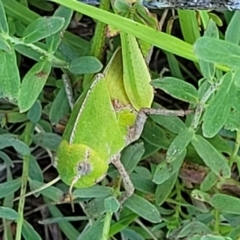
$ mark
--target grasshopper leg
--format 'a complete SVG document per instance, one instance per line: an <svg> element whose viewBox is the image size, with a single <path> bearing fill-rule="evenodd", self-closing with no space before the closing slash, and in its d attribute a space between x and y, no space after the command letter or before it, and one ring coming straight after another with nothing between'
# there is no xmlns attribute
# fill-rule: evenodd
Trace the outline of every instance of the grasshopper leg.
<svg viewBox="0 0 240 240"><path fill-rule="evenodd" d="M126 145L128 145L135 141L139 139L144 127L146 121L148 116L147 115L144 111L140 110L137 114L135 124L131 127L129 128L128 135L126 141Z"/></svg>
<svg viewBox="0 0 240 240"><path fill-rule="evenodd" d="M111 159L111 163L116 167L119 173L122 178L125 191L120 198L119 201L122 204L133 194L135 189L134 188L133 184L130 178L128 173L127 172L120 159L121 156L119 152L118 154L114 155Z"/></svg>
<svg viewBox="0 0 240 240"><path fill-rule="evenodd" d="M140 112L143 112L148 115L153 115L170 116L184 116L190 114L194 112L194 110L170 110L162 108L155 109L153 108L143 108L141 109L140 109L139 114L141 114Z"/></svg>
<svg viewBox="0 0 240 240"><path fill-rule="evenodd" d="M134 126L133 126L129 128L129 132L126 141L126 145L128 145L133 142L139 139L144 127L144 126L149 114L161 115L166 116L184 116L193 112L193 110L173 110L159 109L145 108L141 108L137 114L136 120ZM125 202L134 192L134 186L125 168L121 162L120 159L121 156L120 153L113 156L110 161L117 169L123 180L124 187L126 191L121 197L119 201L120 201L121 204Z"/></svg>
<svg viewBox="0 0 240 240"><path fill-rule="evenodd" d="M129 128L129 132L127 138L127 145L128 145L135 141L139 139L144 127L144 125L148 117L148 115L152 114L153 115L172 116L184 116L188 114L193 113L193 110L169 110L161 108L157 109L149 108L141 108L137 114L136 120L134 126L133 126Z"/></svg>

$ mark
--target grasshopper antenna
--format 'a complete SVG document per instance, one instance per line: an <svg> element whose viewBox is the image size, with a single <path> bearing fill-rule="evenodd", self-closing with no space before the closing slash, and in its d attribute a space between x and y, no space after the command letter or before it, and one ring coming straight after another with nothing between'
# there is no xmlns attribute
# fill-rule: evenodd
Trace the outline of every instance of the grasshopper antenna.
<svg viewBox="0 0 240 240"><path fill-rule="evenodd" d="M36 193L41 191L53 185L60 180L61 180L60 176L57 177L48 183L45 184L39 188L27 193L24 195L18 197L13 200L14 201L20 200L19 199L24 197L24 198Z"/></svg>
<svg viewBox="0 0 240 240"><path fill-rule="evenodd" d="M72 210L72 212L75 212L74 204L73 200L73 196L72 191L75 184L79 179L79 177L77 176L75 177L74 177L69 188L69 194L70 202Z"/></svg>

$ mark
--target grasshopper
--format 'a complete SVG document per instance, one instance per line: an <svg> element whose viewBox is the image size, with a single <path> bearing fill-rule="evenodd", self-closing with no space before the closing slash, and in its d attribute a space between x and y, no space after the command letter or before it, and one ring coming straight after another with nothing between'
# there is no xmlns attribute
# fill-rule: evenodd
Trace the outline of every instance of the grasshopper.
<svg viewBox="0 0 240 240"><path fill-rule="evenodd" d="M132 105L124 88L124 83L121 77L121 70L117 74L117 68L122 66L119 62L120 53L118 50L113 57L110 67L106 69L105 74L97 74L87 93L79 98L74 107L64 133L62 142L61 142L57 152L57 168L60 178L68 185L70 185L70 193L73 187L82 188L91 187L102 180L106 175L108 168L111 163L116 167L122 177L125 190L119 200L121 204L134 193L134 187L128 174L120 160L122 150L130 144L140 138L145 123L149 114L174 115L183 116L188 112L180 111L174 111L162 109L151 109L150 106L152 100L152 96L146 101L144 107L144 101L135 101L143 106L138 109ZM146 85L138 86L142 91L151 89L153 95L153 90L149 82Z"/></svg>

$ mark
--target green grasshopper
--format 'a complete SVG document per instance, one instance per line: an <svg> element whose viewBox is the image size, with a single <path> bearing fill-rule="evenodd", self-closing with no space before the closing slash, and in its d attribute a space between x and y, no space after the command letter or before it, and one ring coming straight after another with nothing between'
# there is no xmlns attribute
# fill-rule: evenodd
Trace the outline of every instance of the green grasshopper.
<svg viewBox="0 0 240 240"><path fill-rule="evenodd" d="M136 38L124 32L120 32L122 51L117 50L110 61L103 74L97 74L94 79L88 91L78 99L73 109L61 142L57 152L57 168L60 178L70 187L69 191L71 196L72 187L81 188L85 188L90 187L101 181L105 176L111 163L117 168L122 178L126 192L120 198L120 203L122 203L134 193L134 187L128 174L120 160L122 150L127 146L140 138L148 114L175 115L185 116L184 111L169 111L162 109L151 109L151 105L153 101L153 89L150 84L151 78L145 59L148 55L151 48L149 44L136 40ZM115 11L129 18L156 28L156 23L153 17L138 3L133 7L128 3L122 0L118 0L113 3ZM102 31L104 29L102 25L101 31L97 31L93 48L98 49L100 39L104 39Z"/></svg>
<svg viewBox="0 0 240 240"><path fill-rule="evenodd" d="M117 66L121 68L123 64L119 64L119 52L115 52L112 64L107 70L105 76L102 74L97 74L93 82L85 96L80 97L75 105L67 125L61 142L57 152L57 169L62 180L68 185L70 185L70 193L72 187L81 188L91 187L102 180L105 176L107 172L109 164L112 163L118 170L123 180L124 187L126 191L120 198L120 203L122 203L134 193L134 187L129 176L120 160L121 152L124 148L139 138L143 130L145 122L148 114L175 115L182 116L187 113L183 111L173 111L161 109L151 109L150 107L153 95L147 96L146 101L135 101L143 106L139 109L132 105L124 88L124 83L121 77L117 77ZM149 82L142 84L139 80L136 96L141 98L141 91L146 99L144 91L153 90ZM140 49L136 55L141 54Z"/></svg>

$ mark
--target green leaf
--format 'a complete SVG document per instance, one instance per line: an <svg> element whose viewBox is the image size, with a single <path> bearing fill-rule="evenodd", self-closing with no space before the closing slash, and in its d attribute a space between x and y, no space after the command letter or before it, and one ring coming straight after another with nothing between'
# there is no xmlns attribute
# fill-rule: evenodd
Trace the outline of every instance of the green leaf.
<svg viewBox="0 0 240 240"><path fill-rule="evenodd" d="M27 56L27 57L36 61L39 61L40 58L41 60L42 54L28 46L26 46L22 44L19 44L14 46L16 51L23 55L23 56ZM41 42L35 44L38 46L41 45L41 47L43 43ZM45 47L45 44L44 45Z"/></svg>
<svg viewBox="0 0 240 240"><path fill-rule="evenodd" d="M63 6L59 6L57 10L55 11L54 16L56 17L60 17L64 19L64 24L60 31L51 36L46 39L46 43L48 47L48 52L50 52L54 53L58 48L62 40L61 33L63 31L67 28L72 18L73 12L72 10Z"/></svg>
<svg viewBox="0 0 240 240"><path fill-rule="evenodd" d="M82 188L74 190L73 194L74 198L94 198L105 197L113 194L113 188L97 185L87 188Z"/></svg>
<svg viewBox="0 0 240 240"><path fill-rule="evenodd" d="M19 179L16 179L9 181L0 184L0 198L3 198L13 193L14 193L20 188L21 184L21 178L17 178Z"/></svg>
<svg viewBox="0 0 240 240"><path fill-rule="evenodd" d="M233 83L233 76L231 72L227 72L223 77L222 82L218 89L216 94L215 95L209 102L209 104L204 113L203 118L203 125L202 127L204 136L210 138L215 136L221 129L224 125L230 112L231 104L232 103L233 91L235 91L235 86Z"/></svg>
<svg viewBox="0 0 240 240"><path fill-rule="evenodd" d="M206 176L200 186L200 190L206 192L210 190L217 182L218 181L218 177L214 173L210 171Z"/></svg>
<svg viewBox="0 0 240 240"><path fill-rule="evenodd" d="M233 107L233 109L229 115L224 127L224 128L229 130L232 131L239 131L240 129L240 121L239 123L240 115L240 111L236 111Z"/></svg>
<svg viewBox="0 0 240 240"><path fill-rule="evenodd" d="M211 229L204 224L200 222L196 221L192 221L194 222L191 222L185 226L183 228L177 236L177 238L181 239L182 238L188 237L188 238L192 236L193 235L198 233L202 235L210 233L212 233Z"/></svg>
<svg viewBox="0 0 240 240"><path fill-rule="evenodd" d="M132 144L125 148L121 155L121 160L124 166L128 173L130 173L134 170L138 163L140 161L145 150L144 147L143 142L139 142Z"/></svg>
<svg viewBox="0 0 240 240"><path fill-rule="evenodd" d="M65 20L61 17L41 17L37 19L29 25L27 27L24 31L23 34L23 39L25 44L33 43L39 41L52 35L61 30L64 25Z"/></svg>
<svg viewBox="0 0 240 240"><path fill-rule="evenodd" d="M173 175L177 172L178 172L181 166L186 155L186 150L184 151L182 151L178 158L171 162L164 161L159 164L158 165L154 174L153 178L153 182L157 184L161 184L167 180Z"/></svg>
<svg viewBox="0 0 240 240"><path fill-rule="evenodd" d="M240 46L237 45L226 41L212 38L203 36L205 37L203 37L199 38L194 45L194 50L198 58L202 59L209 62L221 64L226 65L232 68L238 69L240 65Z"/></svg>
<svg viewBox="0 0 240 240"><path fill-rule="evenodd" d="M11 47L7 41L0 35L0 50L6 51L7 52L11 50Z"/></svg>
<svg viewBox="0 0 240 240"><path fill-rule="evenodd" d="M204 37L205 36L218 39L219 37L219 31L218 26L217 28L215 21L214 23L213 19L210 19L208 23L207 27L204 33Z"/></svg>
<svg viewBox="0 0 240 240"><path fill-rule="evenodd" d="M234 228L230 231L232 232L229 232L227 236L233 239L237 239L240 235L240 226L238 226Z"/></svg>
<svg viewBox="0 0 240 240"><path fill-rule="evenodd" d="M105 212L104 203L104 199L106 199L106 195L105 197L101 197L95 198L86 205L85 209L85 213L89 216L94 217L98 217L104 214Z"/></svg>
<svg viewBox="0 0 240 240"><path fill-rule="evenodd" d="M240 32L239 28L240 24L240 13L239 11L235 11L233 17L232 17L230 22L227 26L227 28L225 34L225 40L236 44L238 45L240 42Z"/></svg>
<svg viewBox="0 0 240 240"><path fill-rule="evenodd" d="M79 231L72 226L73 225L69 223L69 221L60 222L62 221L58 222L58 225L63 233L64 233L67 239L72 240L76 240L79 236ZM44 201L48 204L48 208L51 214L51 216L56 217L64 218L64 216L58 208L51 203L48 199L44 197ZM33 239L35 240L34 237Z"/></svg>
<svg viewBox="0 0 240 240"><path fill-rule="evenodd" d="M30 154L30 150L28 146L23 142L15 137L14 135L8 134L3 134L1 135L0 136L0 149L2 149L11 146L18 152L23 155L28 155Z"/></svg>
<svg viewBox="0 0 240 240"><path fill-rule="evenodd" d="M165 138L164 133L164 132L156 123L148 121L146 121L142 134L143 139L145 140L152 145L153 145L159 148L163 147L167 147L162 143L164 142L163 139Z"/></svg>
<svg viewBox="0 0 240 240"><path fill-rule="evenodd" d="M212 82L213 79L215 74L215 65L213 63L207 62L202 59L199 59L199 64L201 71L201 72L203 76L204 77L210 82Z"/></svg>
<svg viewBox="0 0 240 240"><path fill-rule="evenodd" d="M192 128L186 128L173 140L167 151L166 156L166 160L168 163L176 160L181 156L182 152L184 152L194 136L195 132Z"/></svg>
<svg viewBox="0 0 240 240"><path fill-rule="evenodd" d="M130 6L126 1L122 0L116 0L118 1L114 1L114 5L113 5L115 10L124 14L128 13L130 10Z"/></svg>
<svg viewBox="0 0 240 240"><path fill-rule="evenodd" d="M38 0L30 0L29 3L31 5L41 10L48 12L53 12L54 10L54 4L46 1Z"/></svg>
<svg viewBox="0 0 240 240"><path fill-rule="evenodd" d="M198 20L196 16L196 12L195 11L187 10L183 10L179 9L178 11L178 15L180 23L181 31L186 42L193 44L200 36L199 25Z"/></svg>
<svg viewBox="0 0 240 240"><path fill-rule="evenodd" d="M41 103L39 100L37 100L30 109L27 114L27 117L31 122L36 123L41 119L42 112L42 108Z"/></svg>
<svg viewBox="0 0 240 240"><path fill-rule="evenodd" d="M212 198L210 200L210 204L222 212L234 214L240 214L240 199L239 199L235 197L223 194L217 193L218 194L214 194Z"/></svg>
<svg viewBox="0 0 240 240"><path fill-rule="evenodd" d="M240 69L237 69L234 73L234 83L239 89L240 87Z"/></svg>
<svg viewBox="0 0 240 240"><path fill-rule="evenodd" d="M14 210L10 208L6 207L0 207L0 218L12 220L17 220L19 218L19 214Z"/></svg>
<svg viewBox="0 0 240 240"><path fill-rule="evenodd" d="M40 181L38 182L43 182L43 173L40 167L36 158L32 155L30 155L29 168L29 178L35 180Z"/></svg>
<svg viewBox="0 0 240 240"><path fill-rule="evenodd" d="M203 192L197 189L195 189L191 192L191 196L196 199L200 201L207 202L211 201L210 200L210 196L211 198L210 194Z"/></svg>
<svg viewBox="0 0 240 240"><path fill-rule="evenodd" d="M112 237L116 234L123 231L123 230L127 229L130 224L137 218L139 217L135 214L128 214L128 215L121 218L117 221L112 223L110 230L109 237L111 236Z"/></svg>
<svg viewBox="0 0 240 240"><path fill-rule="evenodd" d="M239 119L240 115L240 107L239 103L240 99L240 89L237 87L236 86L233 92L232 90L231 98L232 102L231 109L225 124L224 128L229 130L232 131L239 130L240 128L240 123ZM237 78L237 76L236 74L234 78Z"/></svg>
<svg viewBox="0 0 240 240"><path fill-rule="evenodd" d="M202 236L197 234L195 235L190 239L193 240L202 240Z"/></svg>
<svg viewBox="0 0 240 240"><path fill-rule="evenodd" d="M7 34L9 33L8 24L6 17L5 12L2 1L0 1L0 33L4 33Z"/></svg>
<svg viewBox="0 0 240 240"><path fill-rule="evenodd" d="M16 30L16 35L18 36L22 36L22 35L24 31L26 26L19 20L14 19L15 26Z"/></svg>
<svg viewBox="0 0 240 240"><path fill-rule="evenodd" d="M50 149L51 150L56 151L61 140L61 137L58 135L54 133L50 133L44 132L46 133L40 133L33 136L33 141L38 145L44 148Z"/></svg>
<svg viewBox="0 0 240 240"><path fill-rule="evenodd" d="M61 202L63 200L64 196L64 192L58 188L53 186L50 186L45 189L40 191L35 194L37 197L40 194L47 197L53 201L57 203ZM37 181L38 180L29 179L29 182L30 188L32 191L40 188L44 186L45 184L45 183Z"/></svg>
<svg viewBox="0 0 240 240"><path fill-rule="evenodd" d="M54 99L50 109L49 116L51 123L54 125L58 123L59 123L60 119L68 113L70 108L69 105L69 103L66 96L66 92L64 86L62 86L57 95Z"/></svg>
<svg viewBox="0 0 240 240"><path fill-rule="evenodd" d="M219 236L207 234L207 235L201 237L201 240L233 240L231 238L222 236Z"/></svg>
<svg viewBox="0 0 240 240"><path fill-rule="evenodd" d="M118 211L120 207L120 203L119 202L116 198L116 197L111 196L107 198L104 201L105 210L108 211L112 212L116 212Z"/></svg>
<svg viewBox="0 0 240 240"><path fill-rule="evenodd" d="M74 59L83 55L83 53L81 52L77 52L75 48L71 45L70 45L65 42L61 42L59 49L58 47L58 52L62 55L67 62L71 62ZM87 50L88 49L84 50L87 51Z"/></svg>
<svg viewBox="0 0 240 240"><path fill-rule="evenodd" d="M24 239L31 239L38 240L42 240L42 238L40 236L29 223L25 220L24 219L22 231L22 236L23 234Z"/></svg>
<svg viewBox="0 0 240 240"><path fill-rule="evenodd" d="M44 60L37 62L27 73L22 82L20 91L19 96L18 103L20 110L20 112L24 112L28 110L32 107L34 103L37 99L43 88L47 80L51 70L51 66L50 62L46 60Z"/></svg>
<svg viewBox="0 0 240 240"><path fill-rule="evenodd" d="M20 79L19 72L17 64L16 55L14 50L11 46L11 48L8 52L2 51L0 51L0 70L1 74L0 81L0 92L6 97L10 99L10 101L14 101L17 99L20 87Z"/></svg>
<svg viewBox="0 0 240 240"><path fill-rule="evenodd" d="M163 204L166 199L170 194L171 193L174 186L176 182L178 176L178 172L175 172L172 176L162 183L157 186L155 194L156 204L158 204L160 207Z"/></svg>
<svg viewBox="0 0 240 240"><path fill-rule="evenodd" d="M231 155L232 153L232 145L231 147L228 141L226 141L226 137L227 138L231 136L231 137L235 134L233 133L232 133L224 131L226 133L222 135L223 136L217 135L213 138L210 139L206 139L217 149L218 149L218 151L222 153L226 153L227 155ZM239 96L240 98L240 95Z"/></svg>
<svg viewBox="0 0 240 240"><path fill-rule="evenodd" d="M215 71L215 67L214 63L211 63L206 61L202 59L199 60L199 64L201 71L202 75L210 82L214 79ZM208 23L207 28L204 33L204 36L215 38L219 38L219 31L217 27L215 22L211 19L210 19Z"/></svg>
<svg viewBox="0 0 240 240"><path fill-rule="evenodd" d="M169 94L174 97L183 101L191 103L198 103L199 99L198 93L196 89L193 85L186 82L180 79L179 79L172 77L165 77L163 78L159 78L152 81L151 84L156 88L158 88Z"/></svg>
<svg viewBox="0 0 240 240"><path fill-rule="evenodd" d="M99 72L102 68L103 66L101 62L95 57L89 56L83 56L85 57L80 57L76 58L72 61L71 61L69 69L70 71L71 72L75 74L88 74L95 73Z"/></svg>
<svg viewBox="0 0 240 240"><path fill-rule="evenodd" d="M8 18L8 25L9 31L9 35L15 35L16 33L16 28L14 19Z"/></svg>
<svg viewBox="0 0 240 240"><path fill-rule="evenodd" d="M137 173L132 173L130 176L130 177L135 188L135 189L145 193L148 193L153 194L155 190L155 185L152 181L152 175L151 178L145 177L145 175L143 175L143 173L139 172ZM149 170L144 169L147 170L142 172L146 173L145 172Z"/></svg>
<svg viewBox="0 0 240 240"><path fill-rule="evenodd" d="M24 114L17 112L8 112L7 117L8 124L9 123L19 123L27 121L27 119L26 114Z"/></svg>
<svg viewBox="0 0 240 240"><path fill-rule="evenodd" d="M215 148L205 139L201 136L199 135L195 135L191 142L194 147L199 155L207 166L209 167L211 171L215 173L217 176L225 178L229 178L231 175L231 171L229 166L228 165L227 160L223 155L218 152L216 148Z"/></svg>
<svg viewBox="0 0 240 240"><path fill-rule="evenodd" d="M156 207L145 199L139 196L134 194L128 199L127 200L124 205L129 209L143 218L153 223L157 223L161 222L161 217L159 212Z"/></svg>
<svg viewBox="0 0 240 240"><path fill-rule="evenodd" d="M142 166L137 166L134 171L135 172L131 173L130 177L136 189L142 192L149 193L153 194L155 190L155 185L152 181L152 174L146 167Z"/></svg>
<svg viewBox="0 0 240 240"><path fill-rule="evenodd" d="M42 53L41 53L37 50L39 49L34 49L31 47L21 44L15 45L15 50L25 56L34 60L38 62L40 60L46 59L46 57L43 53L48 51L47 49L47 45L45 43L41 42L37 42L33 45L35 45L40 48ZM64 61L60 58L59 57L53 58L53 54L51 57L49 53L48 59L53 67L60 68L67 68L69 67L69 63ZM76 55L78 54L76 53L75 53Z"/></svg>
<svg viewBox="0 0 240 240"><path fill-rule="evenodd" d="M126 239L139 240L145 240L145 238L141 235L140 234L140 233L136 231L138 230L135 230L128 228L126 228L121 231L121 232Z"/></svg>
<svg viewBox="0 0 240 240"><path fill-rule="evenodd" d="M5 152L1 151L0 152L0 159L2 159L4 161L4 165L5 163L7 167L14 167L13 161L11 159Z"/></svg>
<svg viewBox="0 0 240 240"><path fill-rule="evenodd" d="M81 235L81 240L85 240L98 239L102 239L103 223L105 222L101 220L103 219L100 219L96 221Z"/></svg>
<svg viewBox="0 0 240 240"><path fill-rule="evenodd" d="M185 123L178 117L174 116L170 116L154 115L150 115L150 118L155 122L172 132L178 134L183 131L186 127ZM156 108L160 108L161 106L159 104L153 103L153 107Z"/></svg>
<svg viewBox="0 0 240 240"><path fill-rule="evenodd" d="M171 72L173 77L175 77L179 79L184 79L184 78L181 71L180 67L180 63L176 56L174 55L169 52L165 52L165 54L167 58L168 63L170 71Z"/></svg>

